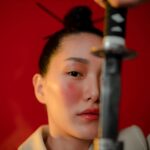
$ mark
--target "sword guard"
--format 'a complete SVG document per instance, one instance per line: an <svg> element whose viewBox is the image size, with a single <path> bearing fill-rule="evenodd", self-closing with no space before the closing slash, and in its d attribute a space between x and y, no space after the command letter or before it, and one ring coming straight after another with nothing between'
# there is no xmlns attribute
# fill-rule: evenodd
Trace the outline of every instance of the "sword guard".
<svg viewBox="0 0 150 150"><path fill-rule="evenodd" d="M117 47L109 49L106 49L102 48L104 49L99 49L92 51L92 54L98 57L102 57L104 58L109 57L113 57L125 59L132 59L136 57L137 56L137 52L134 51L134 50L126 48L127 47L121 46L117 46Z"/></svg>

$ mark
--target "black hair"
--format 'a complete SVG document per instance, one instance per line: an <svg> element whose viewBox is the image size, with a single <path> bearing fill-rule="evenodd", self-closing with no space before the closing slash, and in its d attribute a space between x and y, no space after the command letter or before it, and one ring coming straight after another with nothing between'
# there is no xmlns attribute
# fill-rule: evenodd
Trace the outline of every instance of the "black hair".
<svg viewBox="0 0 150 150"><path fill-rule="evenodd" d="M64 23L64 28L56 32L47 38L49 39L44 47L39 60L39 71L41 75L44 75L47 71L47 69L50 59L54 53L56 53L59 46L63 37L64 37L68 35L84 32L86 33L90 33L95 34L102 37L103 35L102 31L94 27L92 20L92 13L90 9L86 6L77 6L79 7L74 7L74 8L70 10L64 18L63 25Z"/></svg>

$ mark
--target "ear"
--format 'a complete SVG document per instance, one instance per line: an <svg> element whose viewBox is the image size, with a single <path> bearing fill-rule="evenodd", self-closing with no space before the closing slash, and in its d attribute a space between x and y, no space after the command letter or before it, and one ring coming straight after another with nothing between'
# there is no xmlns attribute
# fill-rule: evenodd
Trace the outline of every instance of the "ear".
<svg viewBox="0 0 150 150"><path fill-rule="evenodd" d="M33 84L34 88L34 92L37 99L40 103L45 104L44 95L44 90L43 92L44 88L44 84L43 77L39 74L35 74L32 79Z"/></svg>

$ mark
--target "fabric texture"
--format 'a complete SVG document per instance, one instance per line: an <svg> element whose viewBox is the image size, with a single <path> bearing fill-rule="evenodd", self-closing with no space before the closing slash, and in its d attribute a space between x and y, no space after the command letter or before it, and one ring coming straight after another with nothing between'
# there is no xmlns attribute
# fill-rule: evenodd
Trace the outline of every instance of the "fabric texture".
<svg viewBox="0 0 150 150"><path fill-rule="evenodd" d="M46 147L44 141L47 137L48 135L49 130L48 132L48 126L44 125L42 126L40 126L27 140L23 142L23 144L19 146L18 150L46 150Z"/></svg>
<svg viewBox="0 0 150 150"><path fill-rule="evenodd" d="M148 150L150 150L150 133L147 137Z"/></svg>
<svg viewBox="0 0 150 150"><path fill-rule="evenodd" d="M148 142L150 145L150 134L147 139L148 141L147 143L146 139L143 134L141 129L137 126L133 125L135 126L132 126L123 130L120 132L118 140L121 141L123 141L124 145L124 149L122 150L148 150ZM49 126L45 125L40 127L24 142L23 143L23 144L19 146L18 150L46 150L45 141L48 135L48 127ZM92 150L92 146L88 149L91 150Z"/></svg>
<svg viewBox="0 0 150 150"><path fill-rule="evenodd" d="M123 141L124 145L124 150L148 150L147 142L145 137L144 136L142 131L139 127L134 125L135 126L132 126L128 128L127 128L120 132L119 136L119 140L122 141Z"/></svg>

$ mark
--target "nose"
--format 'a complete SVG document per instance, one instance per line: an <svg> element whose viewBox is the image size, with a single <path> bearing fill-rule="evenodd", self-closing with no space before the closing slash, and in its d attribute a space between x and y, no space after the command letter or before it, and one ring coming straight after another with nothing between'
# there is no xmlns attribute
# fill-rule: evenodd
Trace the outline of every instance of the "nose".
<svg viewBox="0 0 150 150"><path fill-rule="evenodd" d="M90 78L92 79L88 80L88 83L86 87L86 100L89 101L94 102L92 103L99 102L100 96L100 80L96 78Z"/></svg>

